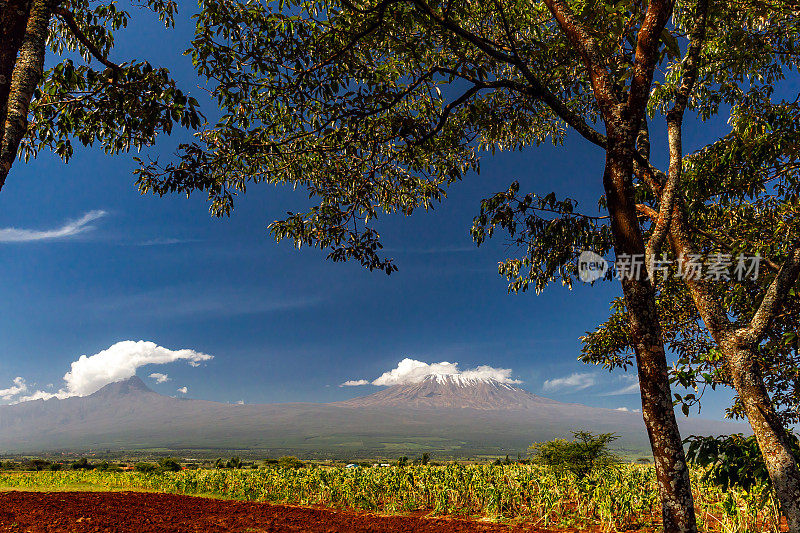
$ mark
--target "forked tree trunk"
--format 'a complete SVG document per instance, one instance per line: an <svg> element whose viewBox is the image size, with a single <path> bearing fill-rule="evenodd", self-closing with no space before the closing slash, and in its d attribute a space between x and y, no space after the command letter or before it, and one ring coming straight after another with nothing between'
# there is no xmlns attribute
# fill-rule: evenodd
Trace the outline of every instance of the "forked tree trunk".
<svg viewBox="0 0 800 533"><path fill-rule="evenodd" d="M695 533L697 529L689 472L673 406L668 374L668 369L653 285L643 267L639 275L621 281L630 323L629 331L636 357L640 383L643 416L654 456L657 481L662 504L664 533ZM631 128L621 120L615 126L607 124L609 144L607 151L604 182L616 252L618 257L623 254L644 256L645 246L635 208L631 186L634 138ZM620 132L615 136L614 128Z"/></svg>

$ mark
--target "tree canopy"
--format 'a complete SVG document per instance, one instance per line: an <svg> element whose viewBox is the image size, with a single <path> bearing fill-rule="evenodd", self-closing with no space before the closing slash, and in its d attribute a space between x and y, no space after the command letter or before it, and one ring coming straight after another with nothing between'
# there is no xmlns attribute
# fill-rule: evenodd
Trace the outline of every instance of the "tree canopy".
<svg viewBox="0 0 800 533"><path fill-rule="evenodd" d="M507 233L522 253L500 262L511 291L540 290L556 279L570 286L576 274L575 261L585 247L601 254L654 256L672 251L683 268L686 253L720 252L714 241L731 232L749 245L740 250L763 255L778 266L776 274L735 290L734 300L726 300L730 285L691 280L684 285L660 283L658 271L651 267L622 279L624 319L618 314L589 340L587 353L626 366L635 362L620 355L631 348L640 378L644 416L653 446L663 505L665 531L696 531L689 480L671 401L662 324L669 338L689 339L700 348L716 342L756 430L792 532L800 529L800 475L755 364L754 346L764 340L800 270L800 249L796 245L792 198L796 198L794 125L795 103L774 96L774 87L796 69L800 47L800 19L795 3L781 0L705 1L497 0L457 3L446 0L231 1L202 3L191 53L198 73L209 80L223 117L181 148L177 162L143 162L138 174L142 192L207 193L214 216L230 214L236 196L256 184L285 184L307 190L311 207L270 224L275 239L328 249L331 260L356 259L370 269L395 270L373 225L381 214L409 214L443 199L449 186L480 167L480 157L501 150L518 150L545 142L560 143L569 129L606 151L600 215L579 212L574 201L551 193L523 193L516 183L484 200L471 231L478 244L499 231ZM682 144L683 121L687 113L700 123L727 113L732 133L686 158ZM649 128L666 122L667 149L651 145ZM671 321L695 319L686 336L676 332ZM662 171L650 161L654 149L667 157L669 166ZM740 306L741 325L725 313L731 304ZM761 172L778 167L779 178L769 179Z"/></svg>
<svg viewBox="0 0 800 533"><path fill-rule="evenodd" d="M66 162L73 155L75 142L88 146L98 144L108 154L138 150L153 143L158 133L170 133L175 125L197 129L202 120L197 101L180 90L167 69L137 60L114 62L113 53L116 33L125 29L133 19L132 9L147 9L167 27L173 27L177 8L175 0L131 0L123 7L118 2L86 0L10 0L0 5L0 123L4 128L0 129L0 189L18 156L26 161L43 150L51 150Z"/></svg>

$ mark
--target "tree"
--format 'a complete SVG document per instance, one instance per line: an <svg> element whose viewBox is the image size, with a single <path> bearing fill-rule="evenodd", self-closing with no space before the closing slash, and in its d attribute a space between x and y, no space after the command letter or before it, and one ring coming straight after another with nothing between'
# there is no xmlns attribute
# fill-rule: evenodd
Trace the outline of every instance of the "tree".
<svg viewBox="0 0 800 533"><path fill-rule="evenodd" d="M158 468L155 464L147 462L138 462L134 464L134 471L147 474L156 472Z"/></svg>
<svg viewBox="0 0 800 533"><path fill-rule="evenodd" d="M257 2L204 2L191 52L198 72L211 81L224 118L181 149L179 162L143 164L139 172L140 190L157 194L205 192L215 215L229 214L235 195L254 182L305 187L315 203L307 213L293 213L269 226L276 239L329 249L332 261L355 259L367 267L392 273L396 265L381 253L381 240L371 223L382 213L410 213L442 199L447 187L478 167L480 153L521 148L550 140L559 143L568 127L605 151L603 218L577 212L575 202L549 195L519 194L519 185L485 200L472 232L478 244L501 228L526 251L523 258L511 258L500 267L513 291L540 290L555 279L571 285L581 248L627 257L657 254L680 222L683 161L680 132L686 109L698 110L702 120L719 112L721 102L755 79L768 79L774 63L748 56L765 31L782 38L768 43L773 57L794 61L797 36L790 6L771 18L773 4L746 0L732 8L723 3L654 1L648 3L547 0L535 3L512 0L472 3L382 0L319 3L298 0L267 6ZM655 286L650 272L642 269L622 278L626 328L640 380L643 414L653 450L666 532L696 530L688 472L673 407ZM670 161L667 173L658 172L651 162L647 112L666 116ZM640 206L649 207L654 219L640 219ZM668 74L653 82L655 69Z"/></svg>
<svg viewBox="0 0 800 533"><path fill-rule="evenodd" d="M159 458L158 465L158 469L162 472L176 472L181 471L182 468L180 462L173 458L169 457Z"/></svg>
<svg viewBox="0 0 800 533"><path fill-rule="evenodd" d="M87 0L9 0L0 3L0 190L3 186L18 155L27 160L43 149L50 149L67 162L73 152L73 139L84 145L100 144L106 153L112 154L140 148L153 143L157 133L169 133L175 123L197 129L201 117L195 100L183 94L164 68L155 68L146 62L113 63L108 57L114 46L114 32L128 25L131 17L128 11L119 9L116 2ZM177 3L173 0L130 0L131 7L147 7L167 26L173 26ZM54 67L44 71L48 51L53 55ZM73 51L82 59L83 64L74 64ZM92 61L101 66L93 69Z"/></svg>
<svg viewBox="0 0 800 533"><path fill-rule="evenodd" d="M766 66L764 79L754 77L746 91L730 91L717 100L732 105L730 134L687 157L682 166L681 193L673 198L674 210L667 239L670 254L678 268L685 269L698 258L734 259L741 254L760 257L761 271L745 276L726 276L712 281L704 277L685 276L677 282L669 276L659 282L660 317L671 348L680 356L672 380L685 387L715 387L720 384L732 386L738 395L728 414L749 419L782 510L794 532L800 530L800 473L787 426L800 420L800 382L797 332L800 328L798 282L800 271L800 229L797 225L798 195L800 180L798 150L798 101L772 101L773 85L796 61L796 54L788 61L775 53L775 44L794 28L787 24L783 29L767 27L748 53ZM631 353L624 325L624 302L614 304L612 318L586 337L585 359L620 367ZM664 179L656 172L645 169L643 180L657 199ZM686 413L701 397L694 393L676 396ZM658 216L645 201L639 209L653 220ZM702 85L720 82L712 71ZM784 14L779 11L772 15L779 20Z"/></svg>
<svg viewBox="0 0 800 533"><path fill-rule="evenodd" d="M581 430L573 432L573 440L557 439L541 443L534 443L529 448L529 453L534 463L569 472L582 479L592 472L606 468L619 462L619 458L608 449L608 445L620 437L610 433L604 433L596 435L587 431Z"/></svg>
<svg viewBox="0 0 800 533"><path fill-rule="evenodd" d="M71 464L71 470L90 470L94 468L94 466L88 462L87 458L83 457L76 461Z"/></svg>
<svg viewBox="0 0 800 533"><path fill-rule="evenodd" d="M294 469L303 468L305 465L301 460L294 456L283 456L278 459L278 466L284 468L289 468Z"/></svg>

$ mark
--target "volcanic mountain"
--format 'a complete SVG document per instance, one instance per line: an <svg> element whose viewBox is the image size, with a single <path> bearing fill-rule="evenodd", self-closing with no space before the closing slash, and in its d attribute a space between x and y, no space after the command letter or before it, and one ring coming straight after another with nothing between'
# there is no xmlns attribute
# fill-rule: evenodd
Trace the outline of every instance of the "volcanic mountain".
<svg viewBox="0 0 800 533"><path fill-rule="evenodd" d="M532 409L546 405L558 404L559 402L538 396L504 382L489 378L476 378L455 374L436 374L427 376L417 383L395 385L373 394L340 402L336 405L361 408L378 408L382 407L436 409L466 408L484 410L509 410Z"/></svg>
<svg viewBox="0 0 800 533"><path fill-rule="evenodd" d="M508 383L450 375L431 376L415 384L393 386L368 396L331 404L291 403L236 405L200 400L171 398L150 390L138 377L106 386L90 396L31 401L0 407L0 451L31 453L44 451L129 450L160 448L175 450L203 450L207 454L222 455L224 450L250 451L267 456L298 454L308 457L395 457L428 451L441 458L524 453L532 442L570 436L570 430L585 429L597 432L613 432L621 436L617 444L636 453L646 453L648 442L641 414L563 403L537 396ZM750 432L744 425L680 417L684 435Z"/></svg>

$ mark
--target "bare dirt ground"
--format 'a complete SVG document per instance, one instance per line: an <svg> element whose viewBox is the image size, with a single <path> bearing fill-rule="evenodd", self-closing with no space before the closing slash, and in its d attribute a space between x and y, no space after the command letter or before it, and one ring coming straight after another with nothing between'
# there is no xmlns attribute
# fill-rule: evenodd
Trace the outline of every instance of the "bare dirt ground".
<svg viewBox="0 0 800 533"><path fill-rule="evenodd" d="M379 516L367 513L245 502L228 501L204 498L150 493L126 492L0 492L0 533L199 533L221 532L354 533L541 533L548 531L529 526L523 527L510 527L465 520L428 518L416 516ZM574 531L561 529L559 533Z"/></svg>

